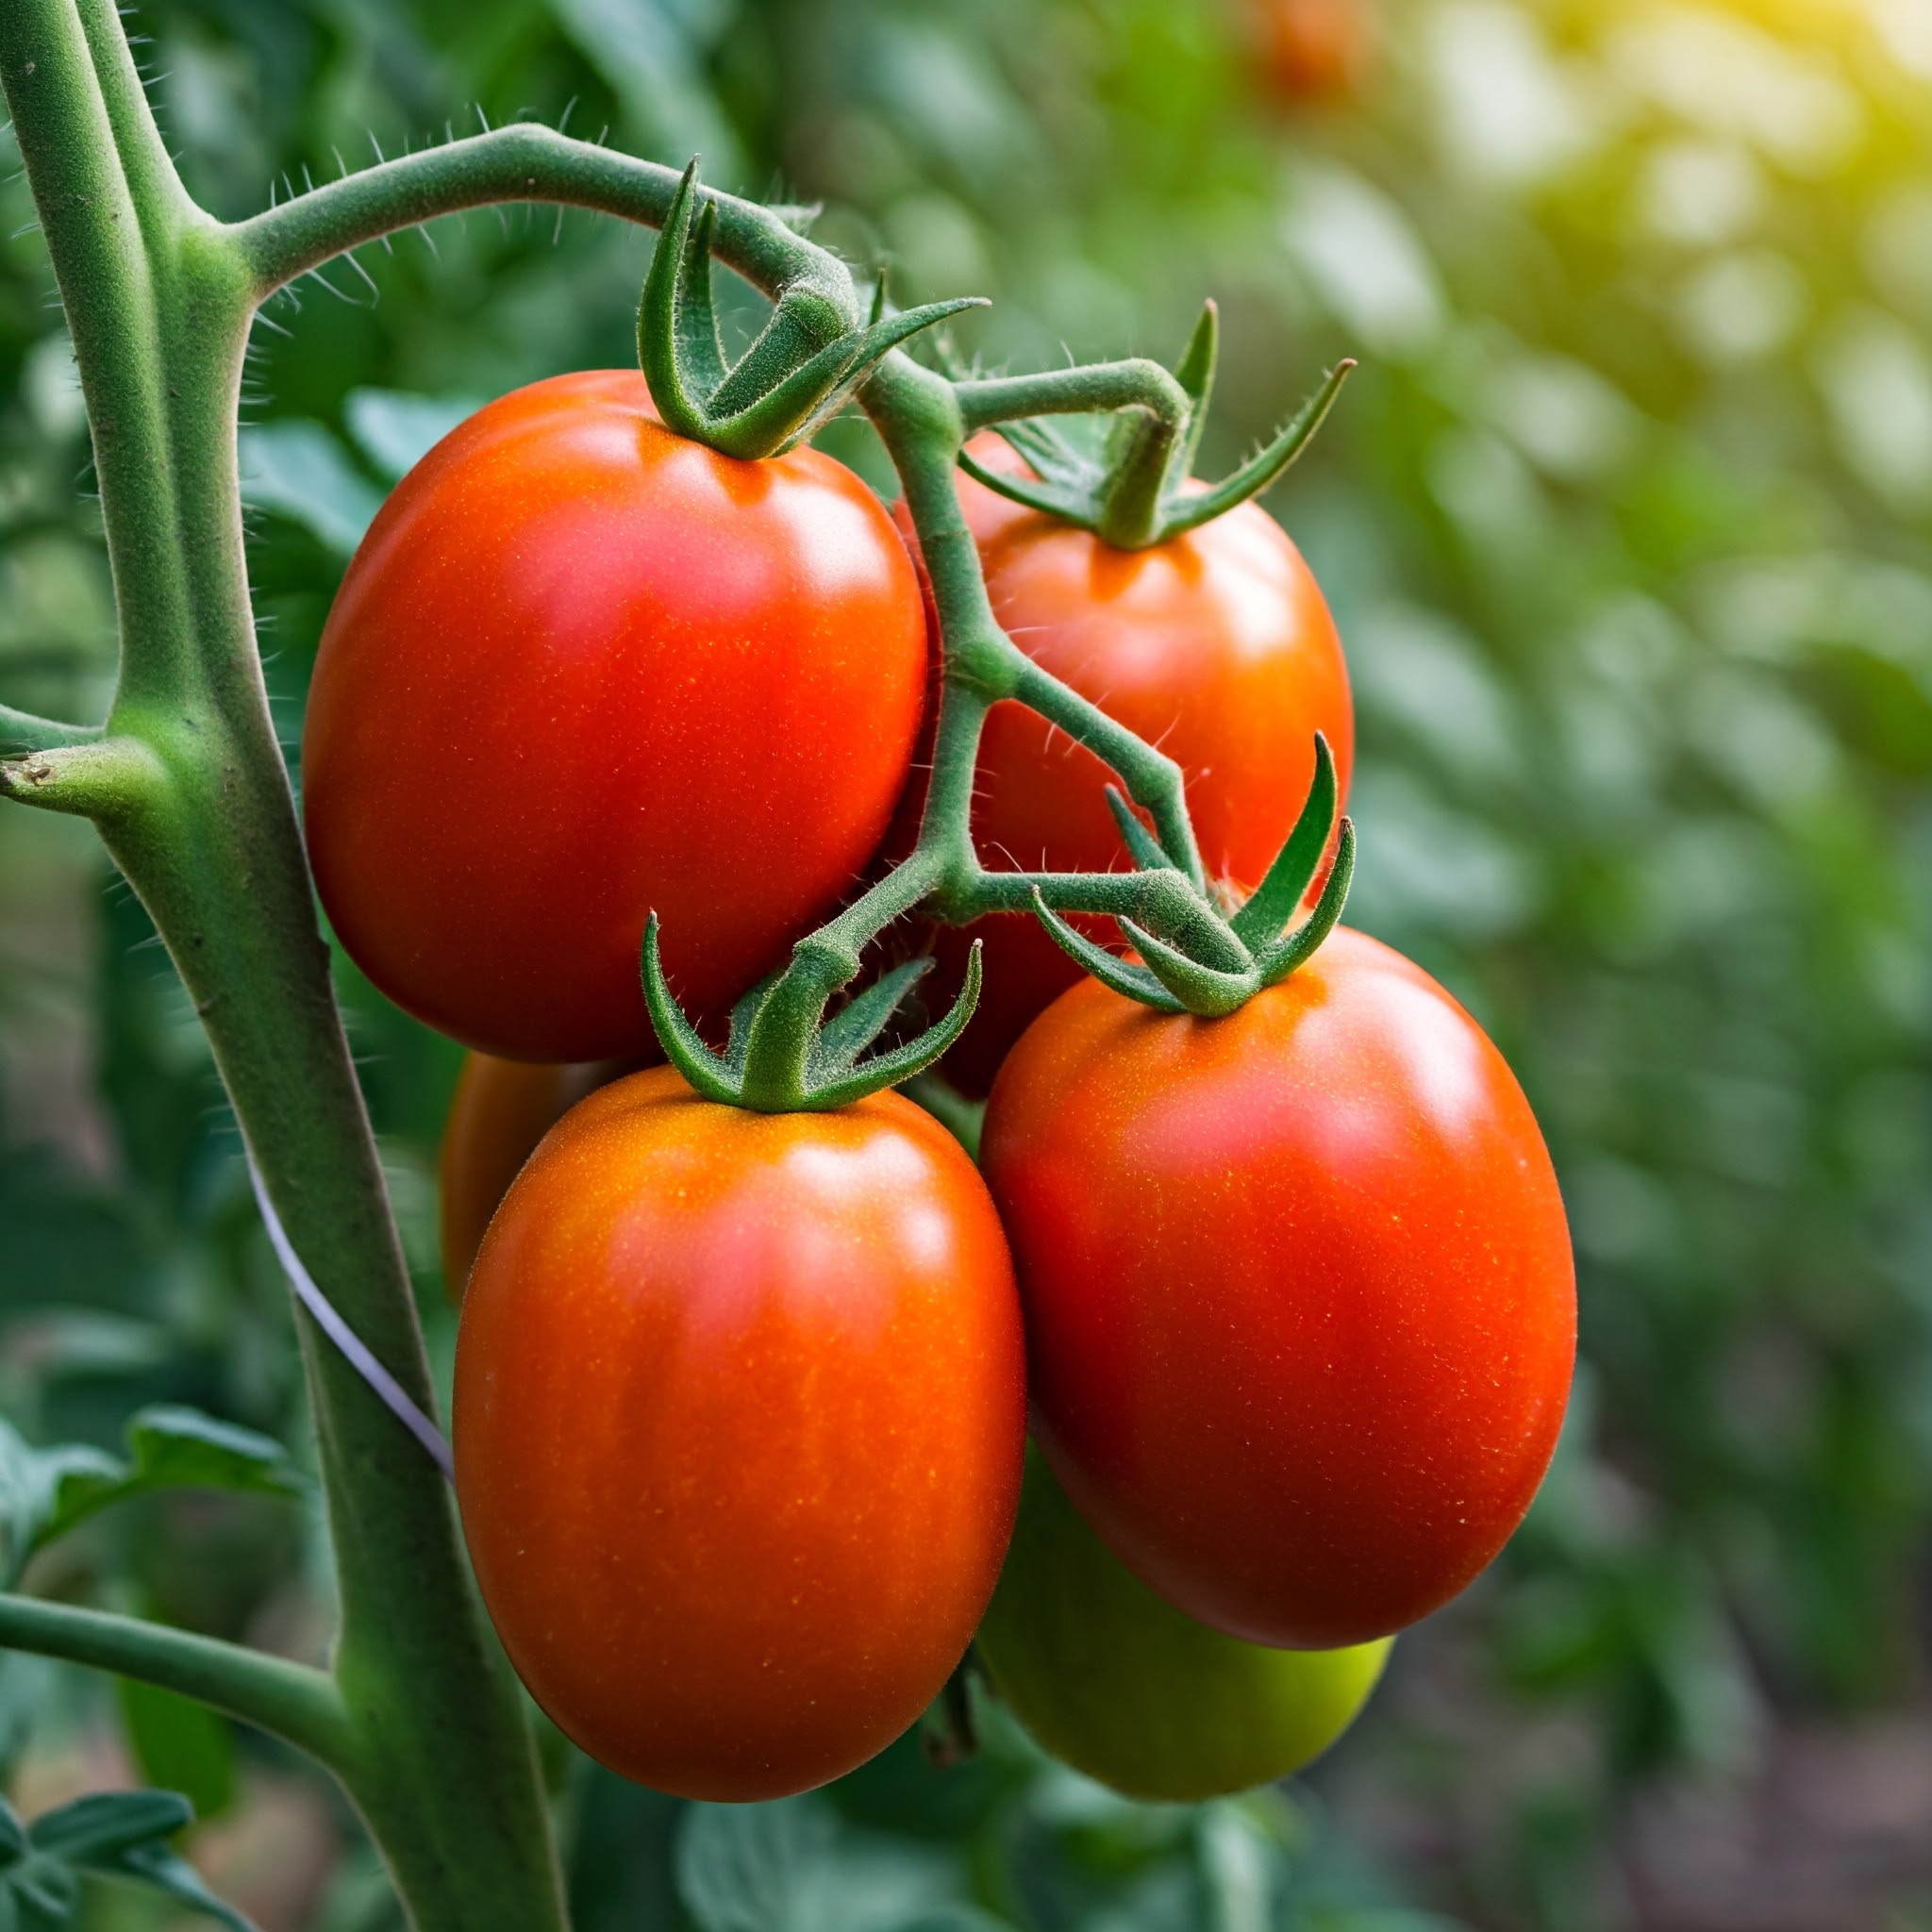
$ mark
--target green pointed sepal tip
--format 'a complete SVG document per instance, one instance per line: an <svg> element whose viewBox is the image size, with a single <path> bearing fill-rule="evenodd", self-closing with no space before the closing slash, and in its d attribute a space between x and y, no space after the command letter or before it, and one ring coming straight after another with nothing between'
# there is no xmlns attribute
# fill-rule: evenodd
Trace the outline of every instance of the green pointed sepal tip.
<svg viewBox="0 0 1932 1932"><path fill-rule="evenodd" d="M1343 358L1328 374L1315 392L1268 444L1219 483L1203 491L1184 495L1176 486L1168 497L1155 541L1167 541L1218 518L1270 488L1304 452L1330 411L1346 379L1357 365L1353 358Z"/></svg>
<svg viewBox="0 0 1932 1932"><path fill-rule="evenodd" d="M1330 371L1315 392L1276 436L1229 475L1205 491L1187 490L1208 414L1218 360L1219 334L1218 308L1208 300L1173 373L1190 403L1185 422L1166 450L1142 428L1118 427L1098 461L1048 419L1024 419L996 425L997 432L1028 465L1031 475L994 470L962 449L958 463L975 481L1014 502L1100 536L1116 549L1138 550L1172 541L1226 513L1269 488L1305 450L1328 414L1356 361L1345 358ZM1158 466L1158 475L1132 474L1149 463Z"/></svg>
<svg viewBox="0 0 1932 1932"><path fill-rule="evenodd" d="M1231 928L1246 946L1257 946L1277 935L1302 901L1317 873L1334 825L1339 797L1339 782L1332 752L1324 734L1317 732L1314 739L1315 763L1309 790L1291 833L1255 892L1230 920Z"/></svg>
<svg viewBox="0 0 1932 1932"><path fill-rule="evenodd" d="M1105 797L1137 869L1142 871L1171 869L1184 871L1165 850L1118 786L1109 783L1105 789Z"/></svg>
<svg viewBox="0 0 1932 1932"><path fill-rule="evenodd" d="M1032 910L1051 937L1083 970L1114 991L1163 1013L1220 1019L1235 1011L1258 992L1284 980L1314 954L1341 918L1353 875L1357 840L1351 820L1337 816L1339 782L1332 753L1324 736L1316 735L1314 771L1307 798L1294 825L1257 892L1224 924L1206 906L1185 937L1189 947L1220 952L1221 958L1208 961L1123 914L1114 915L1122 934L1140 958L1126 960L1079 932L1034 889ZM1108 788L1108 802L1140 870L1161 869L1170 863L1118 791ZM1283 931L1318 873L1332 833L1335 842L1334 859L1316 904L1300 924Z"/></svg>
<svg viewBox="0 0 1932 1932"><path fill-rule="evenodd" d="M1124 959L1077 931L1046 902L1037 886L1032 892L1033 912L1049 935L1078 966L1108 988L1163 1013L1177 1014L1187 1011L1185 1005L1145 968Z"/></svg>
<svg viewBox="0 0 1932 1932"><path fill-rule="evenodd" d="M912 336L961 309L984 305L983 298L965 298L874 318L863 328L853 327L829 293L801 281L781 291L759 335L735 365L727 363L717 330L712 288L712 244L718 203L698 189L698 161L693 158L680 180L645 278L638 323L639 360L659 415L671 430L730 457L750 460L783 453L806 440L841 408L884 356Z"/></svg>
<svg viewBox="0 0 1932 1932"><path fill-rule="evenodd" d="M1206 425L1218 366L1219 338L1218 305L1210 298L1204 303L1202 313L1174 370L1175 378L1190 399L1190 418L1178 448L1172 474L1176 482L1191 476Z"/></svg>
<svg viewBox="0 0 1932 1932"><path fill-rule="evenodd" d="M943 1018L912 1040L886 1052L867 1055L914 986L933 966L929 958L912 959L884 974L827 1020L823 1018L827 993L808 988L800 998L788 997L787 974L802 970L797 955L788 972L771 975L755 986L733 1008L725 1050L720 1055L706 1042L679 1007L662 970L658 915L648 918L641 954L645 1004L665 1056L698 1094L710 1101L763 1112L827 1111L898 1084L924 1071L952 1046L973 1016L982 985L981 947L974 941L960 992Z"/></svg>

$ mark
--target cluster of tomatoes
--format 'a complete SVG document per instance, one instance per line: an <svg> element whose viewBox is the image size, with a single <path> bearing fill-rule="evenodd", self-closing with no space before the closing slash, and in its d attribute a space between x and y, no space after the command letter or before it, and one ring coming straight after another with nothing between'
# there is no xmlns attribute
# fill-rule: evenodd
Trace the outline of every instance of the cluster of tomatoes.
<svg viewBox="0 0 1932 1932"><path fill-rule="evenodd" d="M985 998L941 1073L988 1101L978 1164L932 1113L891 1091L831 1111L766 1115L701 1099L656 1054L638 976L639 938L655 909L675 991L708 1027L903 839L933 680L916 547L855 475L810 448L755 462L726 458L661 426L640 375L602 372L544 381L483 408L403 480L348 570L317 660L304 747L306 824L319 890L341 941L399 1004L473 1048L444 1144L445 1259L463 1293L454 1407L458 1506L486 1607L523 1681L566 1733L621 1774L679 1794L749 1800L813 1787L873 1756L937 1697L974 1641L992 1685L1053 1751L1130 1793L1194 1798L1282 1775L1327 1744L1367 1696L1391 1634L1463 1589L1519 1522L1553 1450L1572 1368L1574 1297L1563 1210L1535 1120L1500 1055L1446 991L1386 946L1341 928L1293 974L1222 1020L1154 1012L1080 974L1030 919L985 920ZM1324 733L1346 782L1349 685L1331 617L1299 553L1252 504L1153 548L1127 553L960 478L994 611L1026 653L1179 761L1208 868L1234 894L1256 885L1296 818ZM1012 703L1000 705L981 745L974 829L987 865L1099 872L1126 864L1098 759ZM961 936L938 931L941 974L961 970Z"/></svg>

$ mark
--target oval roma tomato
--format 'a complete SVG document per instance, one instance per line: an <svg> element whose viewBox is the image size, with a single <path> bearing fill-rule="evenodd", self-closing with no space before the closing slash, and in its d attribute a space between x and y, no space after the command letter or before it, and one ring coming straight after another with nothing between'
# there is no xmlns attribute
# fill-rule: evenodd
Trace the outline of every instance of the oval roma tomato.
<svg viewBox="0 0 1932 1932"><path fill-rule="evenodd" d="M1507 1065L1470 1016L1428 975L1377 941L1340 927L1303 968L1223 1020L1159 1015L1088 979L1032 1025L1000 1072L987 1112L980 1160L1010 1238L1023 1291L1036 1435L1081 1513L1141 1578L1195 1619L1252 1642L1316 1649L1357 1643L1405 1627L1457 1593L1492 1559L1525 1511L1554 1449L1567 1397L1575 1343L1574 1277L1563 1207L1539 1127Z"/></svg>
<svg viewBox="0 0 1932 1932"><path fill-rule="evenodd" d="M552 1125L576 1102L631 1067L632 1063L610 1061L556 1064L508 1060L474 1052L465 1057L445 1124L440 1156L440 1222L441 1252L447 1291L458 1304L491 1218L520 1170Z"/></svg>
<svg viewBox="0 0 1932 1932"><path fill-rule="evenodd" d="M484 1600L511 1661L540 1705L590 1755L628 1778L686 1797L744 1802L803 1790L840 1775L890 1743L935 1697L964 1650L993 1590L1018 1503L1024 1429L1024 1339L1009 1255L992 1203L971 1161L938 1121L890 1091L831 1113L763 1115L698 1099L670 1068L615 1081L581 1103L548 1135L496 1212L469 1281L457 1354L453 1432L460 1515Z"/></svg>
<svg viewBox="0 0 1932 1932"><path fill-rule="evenodd" d="M355 961L390 998L439 1029L492 1055L558 1062L629 1056L651 1042L638 960L646 914L658 910L672 983L694 1012L715 1016L831 908L873 858L905 783L923 709L926 650L919 585L884 508L852 472L809 448L757 463L727 459L658 424L640 373L593 371L536 383L481 409L427 454L385 504L351 563L323 635L302 746L305 819L317 885L333 926Z"/></svg>
<svg viewBox="0 0 1932 1932"><path fill-rule="evenodd" d="M1341 642L1324 596L1293 542L1259 506L1246 503L1191 533L1140 552L1117 551L1088 532L1013 503L961 475L960 503L978 543L989 596L1003 628L1038 663L1180 763L1204 864L1211 876L1252 891L1291 829L1312 777L1316 731L1327 735L1345 797L1353 747L1352 703ZM1112 775L1101 760L1023 706L1003 701L989 715L977 767L974 829L984 864L1000 870L1128 870L1130 861L1104 796ZM935 1002L959 980L973 939L984 939L982 999L968 1030L944 1061L945 1074L965 1091L983 1094L1006 1052L1037 1014L1080 977L1080 970L1030 917L996 916L936 935ZM970 446L986 466L1018 471L1022 461L999 437L986 434ZM1105 924L1075 922L1104 939Z"/></svg>
<svg viewBox="0 0 1932 1932"><path fill-rule="evenodd" d="M1040 1743L1072 1767L1132 1798L1192 1804L1288 1776L1325 1751L1353 1722L1380 1676L1391 1643L1387 1640L1333 1651L1283 1650L1241 1642L1190 1619L1133 1576L1086 1524L1039 1456L1029 1455L1019 1516L1001 1580L975 1642L996 1690Z"/></svg>

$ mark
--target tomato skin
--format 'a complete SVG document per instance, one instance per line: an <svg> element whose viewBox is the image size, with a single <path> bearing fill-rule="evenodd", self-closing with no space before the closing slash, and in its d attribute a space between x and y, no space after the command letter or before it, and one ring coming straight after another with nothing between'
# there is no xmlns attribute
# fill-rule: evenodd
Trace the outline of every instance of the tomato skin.
<svg viewBox="0 0 1932 1932"><path fill-rule="evenodd" d="M629 1068L630 1063L607 1061L556 1064L509 1060L473 1052L466 1057L454 1092L440 1152L440 1231L442 1266L448 1293L458 1305L491 1218L525 1161L548 1131L574 1104Z"/></svg>
<svg viewBox="0 0 1932 1932"><path fill-rule="evenodd" d="M1264 77L1275 97L1288 106L1342 101L1357 92L1375 52L1376 31L1369 0L1262 0L1257 8L1257 28Z"/></svg>
<svg viewBox="0 0 1932 1932"><path fill-rule="evenodd" d="M918 584L883 508L850 470L809 449L758 463L727 459L658 425L640 373L593 371L542 381L490 404L446 438L396 488L353 559L325 627L309 698L303 756L306 826L317 886L337 933L366 974L400 1006L475 1048L510 1058L560 1062L633 1055L652 1041L640 984L639 949L647 912L659 912L671 981L696 1012L716 1015L835 904L874 856L905 783L923 709L926 653Z"/></svg>
<svg viewBox="0 0 1932 1932"><path fill-rule="evenodd" d="M1353 1722L1381 1675L1391 1640L1333 1651L1288 1651L1241 1642L1191 1620L1134 1576L1083 1522L1041 1457L1029 1453L1019 1517L1001 1580L976 1640L977 1650L1002 1697L1041 1745L1074 1768L1132 1798L1191 1804L1240 1791L1289 1775L1325 1751Z"/></svg>
<svg viewBox="0 0 1932 1932"><path fill-rule="evenodd" d="M1562 1202L1540 1131L1513 1074L1475 1023L1424 972L1372 938L1340 927L1299 972L1221 1021L1158 1015L1089 979L1058 1001L1024 1037L994 1083L981 1146L982 1166L1012 1241L1026 1313L1035 1434L1081 1513L1140 1578L1200 1622L1257 1643L1331 1649L1400 1630L1457 1594L1491 1561L1521 1519L1554 1452L1575 1348L1574 1275Z"/></svg>
<svg viewBox="0 0 1932 1932"><path fill-rule="evenodd" d="M760 1115L699 1100L670 1069L651 1069L599 1090L556 1126L509 1191L473 1270L458 1341L454 1416L458 1502L484 1600L513 1663L541 1707L589 1754L627 1777L690 1798L749 1801L807 1790L852 1769L893 1740L936 1695L968 1642L995 1584L1017 1504L1024 1437L1024 1338L1008 1248L990 1199L969 1158L933 1118L890 1091L830 1114Z"/></svg>
<svg viewBox="0 0 1932 1932"><path fill-rule="evenodd" d="M1245 504L1188 535L1137 553L1115 550L1089 533L1013 503L961 475L960 504L979 547L989 596L999 622L1027 656L1181 764L1193 824L1208 875L1252 891L1291 829L1313 774L1315 732L1328 736L1344 796L1354 752L1351 695L1340 639L1321 590L1289 536L1257 504ZM983 862L997 869L1124 871L1131 864L1104 795L1114 776L1102 761L1021 705L1002 701L989 713L977 767L974 827ZM972 940L984 939L982 1003L943 1071L961 1090L984 1094L1002 1058L1034 1017L1080 976L1079 970L1030 917L994 916L936 936L935 1004L960 976ZM985 465L1014 472L1023 466L1003 440L984 434L970 446ZM1076 922L1099 939L1112 936L1105 922Z"/></svg>

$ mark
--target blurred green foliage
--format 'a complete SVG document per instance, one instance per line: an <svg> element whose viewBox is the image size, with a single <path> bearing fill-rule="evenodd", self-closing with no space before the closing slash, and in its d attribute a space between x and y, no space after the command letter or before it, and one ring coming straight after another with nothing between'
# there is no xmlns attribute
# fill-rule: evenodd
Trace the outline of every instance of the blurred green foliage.
<svg viewBox="0 0 1932 1932"><path fill-rule="evenodd" d="M1922 1711L1932 1403L1932 16L1909 0L1383 0L1374 53L1354 93L1316 105L1273 89L1241 0L152 0L133 23L191 187L224 216L456 127L531 114L669 159L701 149L712 183L825 199L822 238L891 269L901 300L992 295L961 341L991 363L1178 348L1203 295L1221 300L1226 341L1208 468L1239 456L1344 352L1364 359L1329 429L1272 501L1331 592L1357 681L1362 858L1351 917L1421 958L1473 1007L1519 1067L1556 1148L1580 1251L1585 1363L1558 1469L1508 1557L1465 1601L1405 1641L1377 1706L1308 1787L1201 1812L1130 1807L1042 1763L994 1712L980 1760L933 1772L911 1739L824 1797L736 1814L679 1807L556 1757L581 1932L986 1926L1413 1932L1457 1921L1502 1927L1925 1923L1924 1807L1899 1824L1917 1859L1864 1840L1838 1907L1830 1821L1787 1809L1733 1882L1748 1907L1810 1845L1817 1919L1672 1917L1657 1901L1689 1829L1705 1881L1806 1739L1882 1736L1885 1713ZM306 1452L291 1333L204 1045L144 919L75 826L0 815L0 1408L28 1441L114 1446L143 1405L185 1402ZM243 441L264 658L291 754L309 659L343 558L389 482L474 401L562 368L626 362L648 238L587 215L522 208L444 222L304 284L258 328ZM98 716L114 648L77 393L38 238L0 242L0 691L33 709ZM126 1505L37 1560L36 1584L299 1650L326 1631L325 1545L300 1508L260 1498L158 1495ZM186 1714L15 1657L0 1659L0 1760L62 1796L107 1724L149 1774L238 1805L203 1855L245 1890L249 1797L299 1776L275 1755ZM457 1055L389 1009L343 965L342 986L438 1358L452 1341L434 1257L432 1156ZM394 1924L350 1820L301 1785L325 1843L306 1892L283 1839L260 1917L342 1932ZM887 485L863 426L839 424L826 442ZM92 1924L153 1924L131 1895L103 1891ZM31 223L19 181L0 190L0 233Z"/></svg>

